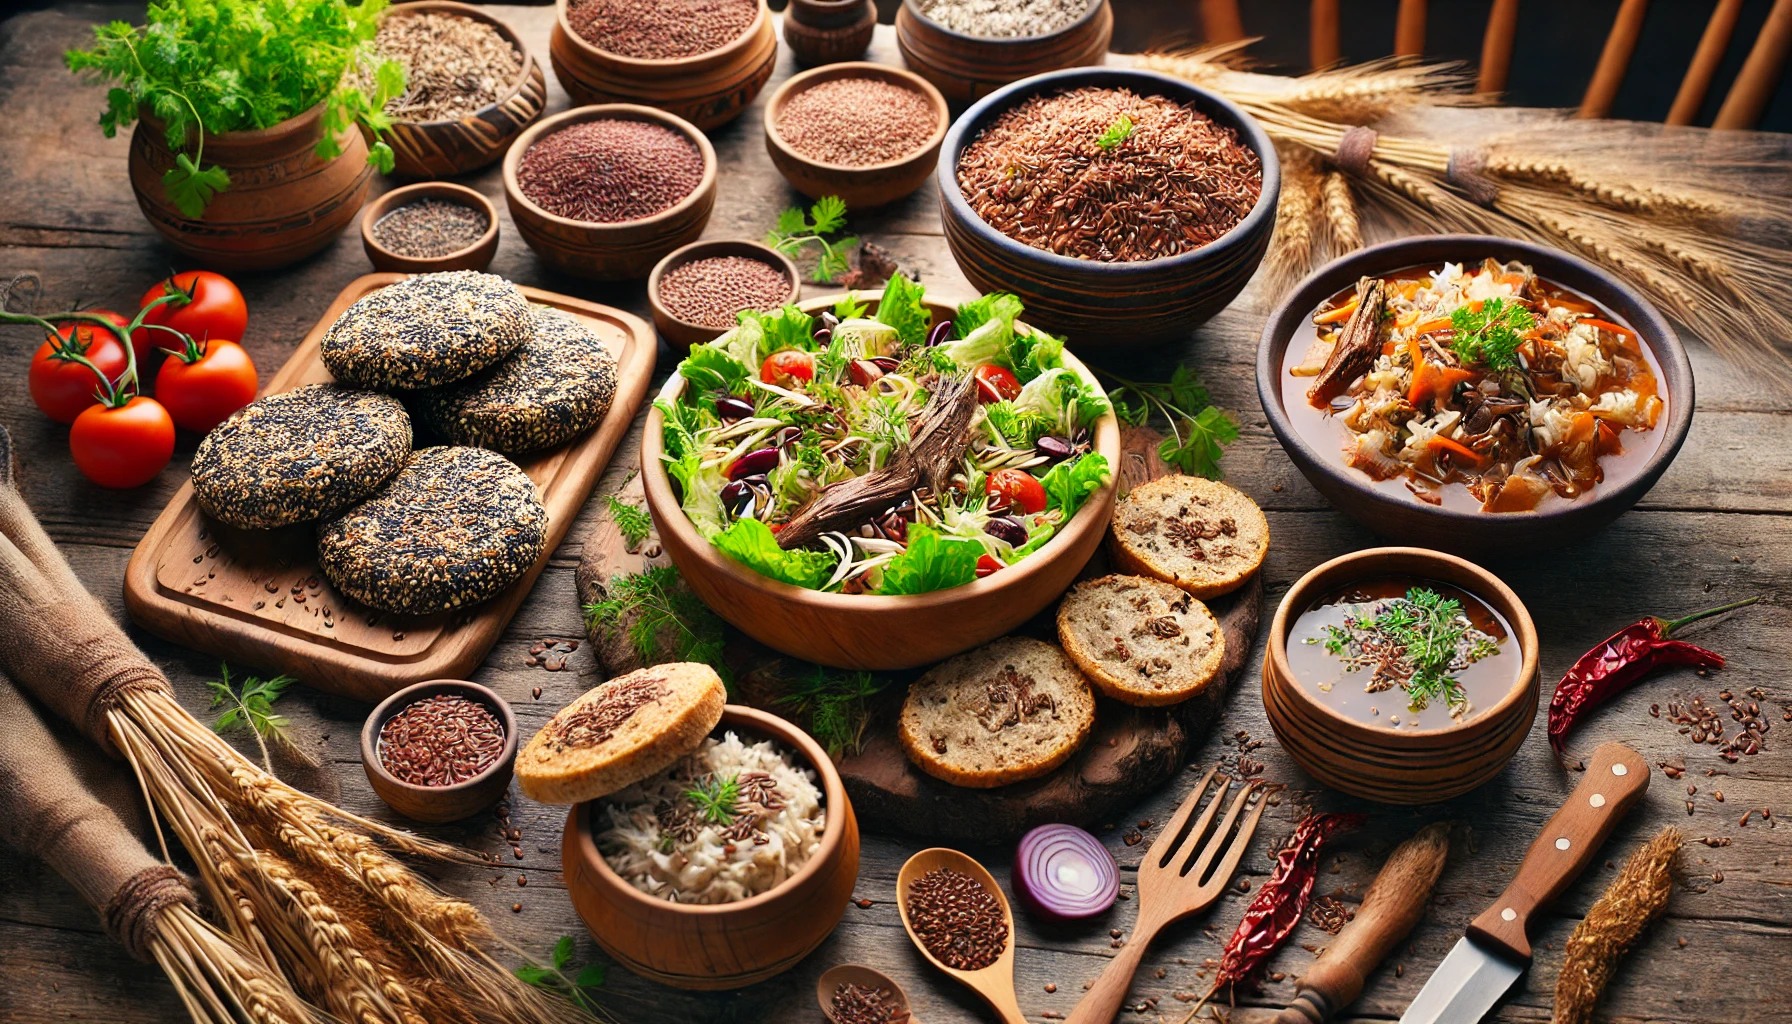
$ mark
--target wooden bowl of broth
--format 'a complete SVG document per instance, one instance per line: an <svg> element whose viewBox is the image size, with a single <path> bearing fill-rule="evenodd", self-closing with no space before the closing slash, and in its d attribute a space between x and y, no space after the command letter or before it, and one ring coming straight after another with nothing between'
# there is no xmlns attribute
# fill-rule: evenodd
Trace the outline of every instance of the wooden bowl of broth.
<svg viewBox="0 0 1792 1024"><path fill-rule="evenodd" d="M1426 804L1454 798L1492 779L1513 757L1529 732L1538 707L1538 641L1533 621L1520 599L1492 573L1462 558L1421 548L1387 547L1353 552L1312 569L1289 589L1272 622L1262 681L1263 706L1280 743L1308 773L1327 786L1367 799L1389 804Z"/></svg>

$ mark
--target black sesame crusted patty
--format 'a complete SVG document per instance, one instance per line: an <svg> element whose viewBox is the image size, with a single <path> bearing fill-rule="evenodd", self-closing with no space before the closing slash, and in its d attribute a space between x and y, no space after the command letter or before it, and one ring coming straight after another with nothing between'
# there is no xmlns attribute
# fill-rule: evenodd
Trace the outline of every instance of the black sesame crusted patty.
<svg viewBox="0 0 1792 1024"><path fill-rule="evenodd" d="M318 561L324 573L340 592L375 609L399 613L427 613L472 606L496 595L525 574L545 548L548 517L527 474L500 454L481 448L443 446L414 451L403 469L375 495L318 526Z"/></svg>
<svg viewBox="0 0 1792 1024"><path fill-rule="evenodd" d="M471 271L417 275L372 292L349 307L330 328L321 342L321 360L340 383L377 390L413 390L452 384L497 363L528 339L531 332L527 302L515 286L498 276Z"/></svg>
<svg viewBox="0 0 1792 1024"><path fill-rule="evenodd" d="M507 453L529 452L563 443L598 422L608 410L617 384L616 360L596 334L576 319L557 310L535 305L531 310L533 336L500 364L469 380L420 394L416 408L429 426L453 443L484 447Z"/></svg>
<svg viewBox="0 0 1792 1024"><path fill-rule="evenodd" d="M403 405L393 397L331 384L315 384L259 399L237 411L202 439L191 464L195 497L204 512L229 525L246 529L270 529L327 516L366 497L403 466L412 446L411 422Z"/></svg>

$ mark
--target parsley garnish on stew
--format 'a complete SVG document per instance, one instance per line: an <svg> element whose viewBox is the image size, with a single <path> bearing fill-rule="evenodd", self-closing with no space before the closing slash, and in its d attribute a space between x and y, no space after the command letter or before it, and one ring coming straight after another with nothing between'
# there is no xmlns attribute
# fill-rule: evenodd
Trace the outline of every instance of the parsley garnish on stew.
<svg viewBox="0 0 1792 1024"><path fill-rule="evenodd" d="M1454 332L1449 346L1464 363L1479 363L1495 371L1517 369L1517 351L1523 340L1523 334L1535 328L1535 320L1531 313L1521 305L1498 298L1486 299L1479 310L1472 310L1467 306L1459 307L1451 313L1451 322Z"/></svg>

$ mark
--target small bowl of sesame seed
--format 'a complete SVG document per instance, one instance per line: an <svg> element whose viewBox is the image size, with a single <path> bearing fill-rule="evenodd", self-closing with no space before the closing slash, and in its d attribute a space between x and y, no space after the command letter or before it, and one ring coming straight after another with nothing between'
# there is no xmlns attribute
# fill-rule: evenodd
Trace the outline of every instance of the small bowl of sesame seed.
<svg viewBox="0 0 1792 1024"><path fill-rule="evenodd" d="M363 209L361 227L364 250L376 270L406 273L423 273L467 270L484 271L493 259L499 240L497 209L490 199L470 188L449 182L422 182L390 190L369 202Z"/></svg>
<svg viewBox="0 0 1792 1024"><path fill-rule="evenodd" d="M647 289L654 322L662 338L677 351L709 342L736 325L741 310L770 310L798 301L801 281L796 265L786 254L759 243L745 240L709 240L691 243L665 256L648 276Z"/></svg>
<svg viewBox="0 0 1792 1024"><path fill-rule="evenodd" d="M944 97L931 83L912 72L868 62L849 62L821 66L791 77L770 97L765 108L764 129L767 150L778 170L795 189L814 199L836 194L853 210L884 205L913 193L933 174L951 116Z"/></svg>
<svg viewBox="0 0 1792 1024"><path fill-rule="evenodd" d="M417 683L393 693L370 713L361 732L361 756L365 772L376 794L395 812L417 821L437 823L463 820L492 806L508 791L518 747L516 722L508 703L488 688L468 681L445 679Z"/></svg>

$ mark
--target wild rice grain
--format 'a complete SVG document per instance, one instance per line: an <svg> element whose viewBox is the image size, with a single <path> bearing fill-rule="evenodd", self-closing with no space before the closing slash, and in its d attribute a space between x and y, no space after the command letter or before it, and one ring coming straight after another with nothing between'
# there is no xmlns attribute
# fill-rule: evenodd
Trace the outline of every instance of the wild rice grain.
<svg viewBox="0 0 1792 1024"><path fill-rule="evenodd" d="M671 269L660 279L659 299L675 317L687 323L716 328L732 328L740 311L773 309L789 298L791 281L783 270L759 260L746 257L730 256L696 260Z"/></svg>
<svg viewBox="0 0 1792 1024"><path fill-rule="evenodd" d="M1057 31L1073 23L1085 13L1091 0L921 0L920 7L924 16L950 30L983 38L1014 38L1038 36Z"/></svg>
<svg viewBox="0 0 1792 1024"><path fill-rule="evenodd" d="M819 83L791 98L780 111L774 127L780 138L801 155L824 163L855 167L891 162L925 148L937 126L936 110L922 93L893 83L869 78L842 78Z"/></svg>
<svg viewBox="0 0 1792 1024"><path fill-rule="evenodd" d="M371 227L375 242L399 255L416 258L433 258L447 255L466 248L479 240L489 227L489 221L481 211L458 203L432 198L426 198L398 207L383 216Z"/></svg>
<svg viewBox="0 0 1792 1024"><path fill-rule="evenodd" d="M567 20L574 33L600 49L630 58L660 60L688 57L718 49L740 37L754 21L758 8L757 0L572 0L567 7Z"/></svg>
<svg viewBox="0 0 1792 1024"><path fill-rule="evenodd" d="M641 219L669 209L690 194L701 181L704 169L702 154L690 140L661 124L628 120L597 120L570 126L553 133L532 145L520 161L517 174L519 190L531 201L554 215L591 223L612 223Z"/></svg>
<svg viewBox="0 0 1792 1024"><path fill-rule="evenodd" d="M379 57L395 59L406 69L405 91L385 103L384 112L397 121L426 122L464 117L496 103L508 93L523 69L523 58L514 45L488 23L459 15L436 13L403 13L395 10L382 19L373 44Z"/></svg>

